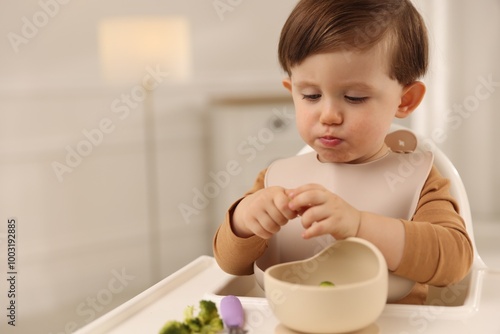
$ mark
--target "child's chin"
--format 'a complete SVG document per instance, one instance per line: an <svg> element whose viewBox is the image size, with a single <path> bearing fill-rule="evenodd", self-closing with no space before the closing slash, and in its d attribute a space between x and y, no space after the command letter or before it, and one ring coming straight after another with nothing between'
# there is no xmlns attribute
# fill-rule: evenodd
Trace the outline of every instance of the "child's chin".
<svg viewBox="0 0 500 334"><path fill-rule="evenodd" d="M346 159L337 155L338 154L333 154L323 153L316 151L318 153L317 156L318 160L323 163L349 163L348 159Z"/></svg>

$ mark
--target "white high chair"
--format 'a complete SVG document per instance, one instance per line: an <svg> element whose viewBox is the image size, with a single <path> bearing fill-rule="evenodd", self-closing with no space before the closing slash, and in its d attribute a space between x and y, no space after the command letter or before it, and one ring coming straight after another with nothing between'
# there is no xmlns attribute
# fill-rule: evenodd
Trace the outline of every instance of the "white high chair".
<svg viewBox="0 0 500 334"><path fill-rule="evenodd" d="M465 222L467 231L471 240L474 252L474 258L472 267L468 275L461 281L449 287L430 287L426 303L429 305L440 306L460 306L462 307L453 309L458 311L460 308L469 307L473 307L477 304L477 300L480 286L478 278L479 273L487 267L478 254L474 238L472 219L470 207L464 184L458 172L448 157L430 140L416 134L413 134L416 141L416 147L425 150L431 150L434 155L434 164L443 176L451 180L450 193L456 199L460 209L460 214ZM399 130L406 130L411 132L411 130L401 125L393 124L390 129L389 134L394 133ZM303 154L312 151L312 147L306 146L297 154ZM387 305L387 307L396 309L415 306L399 305ZM407 135L402 139L394 138L401 141L401 145L405 145L404 141L408 139Z"/></svg>

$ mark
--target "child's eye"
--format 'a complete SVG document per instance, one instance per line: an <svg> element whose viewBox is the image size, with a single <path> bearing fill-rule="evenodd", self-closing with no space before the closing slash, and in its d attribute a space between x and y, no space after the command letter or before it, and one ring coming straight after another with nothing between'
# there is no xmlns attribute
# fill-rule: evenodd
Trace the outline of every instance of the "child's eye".
<svg viewBox="0 0 500 334"><path fill-rule="evenodd" d="M359 97L347 96L347 95L343 97L348 101L348 102L353 104L357 104L365 102L368 98L369 97Z"/></svg>
<svg viewBox="0 0 500 334"><path fill-rule="evenodd" d="M321 94L303 94L303 99L305 100L314 101L318 100L321 96Z"/></svg>

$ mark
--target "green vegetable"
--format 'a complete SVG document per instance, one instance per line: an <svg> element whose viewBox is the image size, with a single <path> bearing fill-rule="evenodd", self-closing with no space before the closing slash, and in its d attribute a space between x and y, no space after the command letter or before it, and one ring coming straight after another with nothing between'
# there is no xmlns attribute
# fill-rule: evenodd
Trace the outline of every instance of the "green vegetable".
<svg viewBox="0 0 500 334"><path fill-rule="evenodd" d="M210 324L213 319L217 319L221 321L222 324L222 321L219 316L217 308L214 302L205 300L201 300L200 303L200 311L198 315L199 320L204 324Z"/></svg>
<svg viewBox="0 0 500 334"><path fill-rule="evenodd" d="M223 329L223 323L220 317L215 303L208 300L201 300L199 304L199 313L195 318L194 314L195 306L187 306L184 312L184 322L172 321L167 322L160 331L159 334L215 334Z"/></svg>
<svg viewBox="0 0 500 334"><path fill-rule="evenodd" d="M163 327L160 331L160 334L190 334L192 333L188 326L185 324L178 321L168 321Z"/></svg>
<svg viewBox="0 0 500 334"><path fill-rule="evenodd" d="M320 286L323 286L327 287L331 286L335 286L335 284L329 281L322 281L320 284Z"/></svg>

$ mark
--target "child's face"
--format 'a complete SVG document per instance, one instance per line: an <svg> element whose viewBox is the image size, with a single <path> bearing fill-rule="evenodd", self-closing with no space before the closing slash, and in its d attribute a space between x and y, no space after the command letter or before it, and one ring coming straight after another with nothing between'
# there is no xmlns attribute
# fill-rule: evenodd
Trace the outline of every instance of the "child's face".
<svg viewBox="0 0 500 334"><path fill-rule="evenodd" d="M299 133L305 142L316 150L322 162L362 163L375 159L387 153L384 139L395 116L406 117L399 111L403 93L403 86L388 76L388 61L382 48L375 47L367 51L355 53L335 52L312 55L291 69L291 78L284 80L284 86L291 91L296 111L296 120Z"/></svg>

